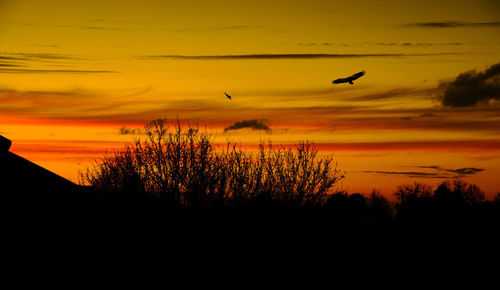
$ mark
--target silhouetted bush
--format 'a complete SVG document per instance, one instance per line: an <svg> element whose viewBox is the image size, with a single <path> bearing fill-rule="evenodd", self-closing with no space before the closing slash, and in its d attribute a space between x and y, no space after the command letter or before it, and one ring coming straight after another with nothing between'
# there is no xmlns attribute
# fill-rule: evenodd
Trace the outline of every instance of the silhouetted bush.
<svg viewBox="0 0 500 290"><path fill-rule="evenodd" d="M344 173L339 170L331 157L319 157L313 143L302 142L293 147L275 146L270 143L260 144L258 153L254 155L245 151L238 146L228 143L222 150L216 150L210 135L193 128L183 129L178 121L173 131L167 128L166 120L160 119L151 122L145 126L147 138L143 143L139 140L123 149L107 156L81 175L81 180L102 191L108 192L121 193L125 196L141 196L147 199L165 200L180 205L194 207L230 203L234 206L256 198L271 200L290 201L301 205L307 202L318 202L329 193L336 183L344 177Z"/></svg>

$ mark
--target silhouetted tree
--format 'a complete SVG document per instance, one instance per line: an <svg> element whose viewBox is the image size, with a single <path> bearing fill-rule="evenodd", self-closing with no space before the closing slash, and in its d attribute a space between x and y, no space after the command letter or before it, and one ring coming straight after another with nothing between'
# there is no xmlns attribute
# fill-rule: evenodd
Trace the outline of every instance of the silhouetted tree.
<svg viewBox="0 0 500 290"><path fill-rule="evenodd" d="M440 184L434 192L434 198L439 201L443 202L456 203L463 203L472 204L484 201L485 195L476 184L470 184L458 178L451 181L444 181Z"/></svg>
<svg viewBox="0 0 500 290"><path fill-rule="evenodd" d="M399 186L394 195L397 201L392 203L374 189L370 194L339 192L332 193L336 183L344 177L344 172L340 171L331 157L319 157L314 143L302 142L294 146L276 146L269 142L261 143L256 153L250 153L235 144L229 143L217 150L211 135L194 128L182 128L179 121L170 129L165 120L160 118L145 125L146 140L138 140L121 150L112 152L81 174L81 181L91 185L110 200L154 200L149 205L153 205L157 212L171 212L179 221L193 216L202 229L206 226L225 225L231 229L237 228L248 229L244 225L252 224L256 237L284 236L278 240L281 247L293 240L303 242L314 236L309 245L315 245L325 241L326 236L334 236L329 241L343 241L360 245L369 237L377 237L379 247L391 243L400 249L422 249L433 250L450 247L459 248L469 244L477 247L476 236L482 241L491 241L489 233L494 232L500 223L500 192L492 202L485 201L484 192L477 186L458 179L444 181L435 187L422 183ZM152 217L147 221L159 221L163 214L152 215L149 210L140 213ZM173 207L163 207L164 203Z"/></svg>
<svg viewBox="0 0 500 290"><path fill-rule="evenodd" d="M182 129L179 120L173 130L169 130L165 119L157 119L145 125L146 140L142 141L138 140L121 151L115 152L81 174L81 180L101 190L112 192L126 192L130 191L144 194L150 199L163 199L178 204L193 207L225 203L236 205L260 197L270 200L292 201L298 204L309 202L320 202L331 190L336 183L344 177L344 173L339 170L331 157L318 157L318 153L313 143L303 142L291 147L260 144L258 154L254 155L243 150L238 146L229 143L222 150L216 151L211 135L192 128Z"/></svg>
<svg viewBox="0 0 500 290"><path fill-rule="evenodd" d="M496 206L500 206L500 193L498 193L494 196L494 200L493 201Z"/></svg>
<svg viewBox="0 0 500 290"><path fill-rule="evenodd" d="M422 183L415 182L414 184L408 185L402 185L398 187L398 191L395 194L396 198L403 204L410 202L416 201L420 199L428 199L432 197L432 186Z"/></svg>
<svg viewBox="0 0 500 290"><path fill-rule="evenodd" d="M375 188L368 197L367 202L369 210L369 223L379 225L386 225L390 224L393 218L394 213L393 212L393 208L390 204L386 197L385 197L378 191Z"/></svg>
<svg viewBox="0 0 500 290"><path fill-rule="evenodd" d="M416 182L413 184L408 184L399 186L398 191L394 193L399 203L397 210L396 219L398 223L412 225L422 224L423 225L427 225L432 222L433 217L432 190L432 186L422 183Z"/></svg>

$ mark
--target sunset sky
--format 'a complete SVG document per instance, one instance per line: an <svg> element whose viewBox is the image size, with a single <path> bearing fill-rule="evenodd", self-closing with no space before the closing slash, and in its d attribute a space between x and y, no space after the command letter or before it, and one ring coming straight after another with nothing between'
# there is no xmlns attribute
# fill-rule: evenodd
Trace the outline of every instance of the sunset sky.
<svg viewBox="0 0 500 290"><path fill-rule="evenodd" d="M500 3L496 1L427 1L345 1L323 0L254 1L150 0L133 1L77 0L0 0L0 134L13 142L11 151L77 183L78 172L105 153L137 138L144 138L140 130L150 119L165 118L206 127L218 143L237 142L249 148L263 140L271 140L275 144L292 144L302 140L314 141L322 154L332 154L347 176L338 189L369 193L374 187L390 198L398 185L417 181L435 184L447 178L459 176L480 186L490 199L500 190ZM332 80L363 71L367 74L351 84L331 84ZM231 125L251 127L227 130ZM233 96L231 101L225 98L224 91Z"/></svg>

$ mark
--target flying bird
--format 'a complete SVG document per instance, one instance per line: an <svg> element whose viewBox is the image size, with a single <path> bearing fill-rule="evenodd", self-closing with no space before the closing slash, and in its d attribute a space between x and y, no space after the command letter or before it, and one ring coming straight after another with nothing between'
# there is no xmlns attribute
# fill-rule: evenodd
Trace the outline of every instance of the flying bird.
<svg viewBox="0 0 500 290"><path fill-rule="evenodd" d="M364 75L365 75L365 71L361 71L349 77L336 79L337 80L335 80L331 82L335 84L344 83L348 83L352 85L353 85L353 81L359 78Z"/></svg>
<svg viewBox="0 0 500 290"><path fill-rule="evenodd" d="M231 96L229 95L225 92L224 93L229 100L232 100Z"/></svg>

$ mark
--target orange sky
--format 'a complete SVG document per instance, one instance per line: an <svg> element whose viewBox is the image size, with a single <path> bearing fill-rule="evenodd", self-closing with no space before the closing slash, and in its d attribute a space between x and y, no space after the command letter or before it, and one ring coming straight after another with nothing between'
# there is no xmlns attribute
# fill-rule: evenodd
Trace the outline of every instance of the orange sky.
<svg viewBox="0 0 500 290"><path fill-rule="evenodd" d="M459 74L472 70L480 72L500 62L500 5L495 1L303 1L90 1L53 1L0 0L0 133L13 141L12 151L69 179L77 182L77 173L110 149L117 148L141 135L139 129L150 120L157 118L179 119L203 126L216 135L216 142L223 143L228 139L250 146L269 139L276 143L288 144L303 140L314 141L324 154L333 154L348 176L340 186L352 192L367 192L376 187L389 197L399 184L419 181L435 184L447 177L461 175L468 181L478 184L490 198L500 190L500 105L496 97L465 108L444 106L438 98ZM243 129L224 132L224 128L242 120L256 120L270 127L270 131ZM332 85L332 79L348 76L362 70L368 73L353 84ZM500 77L496 75L485 82L497 90ZM225 99L224 91L234 96L232 101Z"/></svg>

